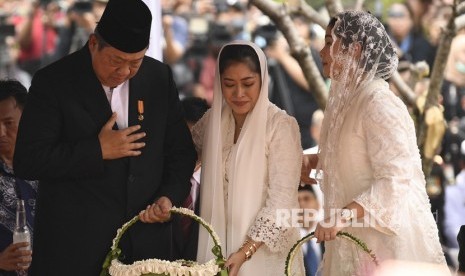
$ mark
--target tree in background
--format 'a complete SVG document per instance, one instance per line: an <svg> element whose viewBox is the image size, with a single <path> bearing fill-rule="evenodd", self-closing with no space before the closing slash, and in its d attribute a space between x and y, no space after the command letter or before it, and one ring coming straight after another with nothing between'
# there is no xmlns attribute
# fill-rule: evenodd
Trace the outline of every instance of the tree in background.
<svg viewBox="0 0 465 276"><path fill-rule="evenodd" d="M406 82L397 71L391 80L399 94L411 111L417 130L417 141L422 158L424 172L426 176L430 174L433 162L433 158L437 153L442 141L446 126L439 100L444 70L451 43L458 29L465 28L465 0L457 0L450 6L451 14L446 26L440 33L436 58L431 73L427 65L420 63L410 65L408 69L411 74L410 81ZM346 1L336 0L312 1L313 6L304 0L286 0L282 1L264 0L251 0L250 3L254 5L270 18L287 40L291 54L298 62L304 73L306 79L321 109L325 108L327 99L328 89L318 70L309 48L298 34L292 22L291 15L299 14L304 16L311 22L320 26L325 29L331 17L344 10L344 6L354 9L366 9L374 12L376 16L380 17L384 16L383 7L398 1L388 0L378 0L367 4L362 0ZM415 85L425 79L430 74L428 84L421 93L414 93ZM317 10L324 6L330 17Z"/></svg>

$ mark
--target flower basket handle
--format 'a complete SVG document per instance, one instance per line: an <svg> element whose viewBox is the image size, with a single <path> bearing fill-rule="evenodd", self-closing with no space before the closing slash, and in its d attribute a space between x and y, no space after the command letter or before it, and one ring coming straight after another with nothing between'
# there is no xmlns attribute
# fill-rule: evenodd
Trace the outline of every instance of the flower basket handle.
<svg viewBox="0 0 465 276"><path fill-rule="evenodd" d="M224 268L225 260L222 254L219 238L216 234L211 226L204 220L200 217L195 214L192 210L185 208L172 207L169 211L173 214L177 214L188 217L196 221L206 229L212 238L215 244L212 250L215 257L216 264L222 269L218 274L218 276L227 276L228 274L226 268ZM116 236L113 240L110 253L108 253L102 266L102 270L99 276L110 276L108 270L111 265L112 260L118 259L121 254L121 250L118 246L121 238L124 233L134 224L139 220L139 215L137 215L127 222L119 229L118 228Z"/></svg>
<svg viewBox="0 0 465 276"><path fill-rule="evenodd" d="M295 243L288 254L285 265L285 275L288 276L292 275L291 270L293 261L296 254L303 244L315 237L313 232L312 232L302 238ZM337 232L337 237L344 238L354 243L370 256L375 265L378 266L378 261L375 254L367 246L363 241L358 238L347 232Z"/></svg>

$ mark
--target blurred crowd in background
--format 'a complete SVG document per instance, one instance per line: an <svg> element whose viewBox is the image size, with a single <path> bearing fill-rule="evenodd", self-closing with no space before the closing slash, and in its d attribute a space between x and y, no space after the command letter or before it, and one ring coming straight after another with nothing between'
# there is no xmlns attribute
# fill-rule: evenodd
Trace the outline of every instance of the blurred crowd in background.
<svg viewBox="0 0 465 276"><path fill-rule="evenodd" d="M319 107L297 62L289 53L287 42L268 17L246 0L160 0L162 8L162 25L165 36L159 39L163 50L163 61L171 66L181 98L194 97L205 98L208 104L212 103L215 63L220 47L227 42L238 39L253 41L263 49L268 57L269 71L271 77L270 90L270 100L296 118L300 126L303 149L316 146L316 138L309 133L313 114ZM48 0L44 1L22 0L0 0L0 78L15 78L28 88L35 72L40 68L77 50L85 45L89 36L93 31L106 5L107 0ZM439 226L444 247L454 255L454 248L458 248L456 237L459 227L465 223L465 137L465 32L460 29L453 41L445 70L440 102L443 106L448 127L431 176L427 180L427 188ZM428 85L428 77L418 81L410 70L416 62L425 61L432 69L441 32L452 15L452 0L407 0L403 2L394 2L377 10L389 33L398 46L400 58L399 71L406 82L414 83L415 94L425 95ZM294 16L293 21L300 36L310 48L317 65L321 68L319 53L324 44L325 29L318 25L311 23L303 16ZM319 12L330 19L325 9L321 8Z"/></svg>

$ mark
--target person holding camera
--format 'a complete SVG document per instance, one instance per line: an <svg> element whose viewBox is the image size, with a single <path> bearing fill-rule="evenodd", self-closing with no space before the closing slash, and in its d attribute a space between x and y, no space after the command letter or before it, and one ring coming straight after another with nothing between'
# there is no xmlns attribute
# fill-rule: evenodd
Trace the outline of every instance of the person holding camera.
<svg viewBox="0 0 465 276"><path fill-rule="evenodd" d="M14 22L16 26L17 38L20 47L20 51L18 59L18 64L20 68L24 70L32 76L37 70L50 62L54 54L58 38L54 25L53 10L47 10L47 7L37 0L28 2L26 7L27 13L23 16L14 18ZM52 7L52 3L50 3L50 7Z"/></svg>
<svg viewBox="0 0 465 276"><path fill-rule="evenodd" d="M161 0L162 10L162 22L164 34L164 40L163 55L164 61L168 64L172 65L179 61L183 56L186 51L187 46L189 38L188 21L182 16L177 13L176 6L178 5L175 1L165 0Z"/></svg>
<svg viewBox="0 0 465 276"><path fill-rule="evenodd" d="M109 0L78 0L67 10L66 17L59 31L58 30L60 39L58 42L57 48L55 52L55 59L57 60L82 48L86 43L89 37L93 32L97 23L100 19L108 1Z"/></svg>
<svg viewBox="0 0 465 276"><path fill-rule="evenodd" d="M295 58L291 56L287 42L282 34L278 32L274 25L266 25L258 28L254 33L254 41L263 48L267 56L271 81L270 90L270 100L289 114L295 117L299 125L301 135L302 147L309 148L316 145L308 131L310 124L309 118L311 118L314 111L318 109L318 105L314 97L304 76L303 72ZM317 54L317 51L312 51L312 55L318 67L321 68L321 60Z"/></svg>

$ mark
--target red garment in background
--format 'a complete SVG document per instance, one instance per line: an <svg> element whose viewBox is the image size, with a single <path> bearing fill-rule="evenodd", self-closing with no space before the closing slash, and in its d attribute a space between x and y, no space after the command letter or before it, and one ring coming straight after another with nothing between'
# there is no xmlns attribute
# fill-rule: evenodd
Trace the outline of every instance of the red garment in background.
<svg viewBox="0 0 465 276"><path fill-rule="evenodd" d="M56 46L57 36L56 30L49 26L46 26L43 22L44 11L40 8L35 14L33 20L31 33L32 37L31 44L26 48L21 48L18 60L20 61L32 60L36 60L42 58L44 54L50 54L54 52ZM17 17L13 19L13 23L17 26L23 23L27 19L23 17Z"/></svg>

